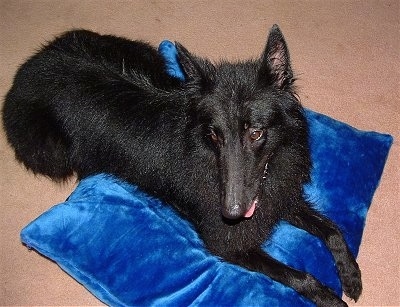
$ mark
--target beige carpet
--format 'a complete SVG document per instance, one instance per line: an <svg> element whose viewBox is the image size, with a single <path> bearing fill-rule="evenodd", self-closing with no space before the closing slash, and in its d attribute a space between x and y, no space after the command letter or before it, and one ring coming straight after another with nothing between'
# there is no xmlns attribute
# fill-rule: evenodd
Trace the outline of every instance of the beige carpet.
<svg viewBox="0 0 400 307"><path fill-rule="evenodd" d="M56 34L71 28L87 28L100 32L147 40L155 44L166 38L179 41L192 51L213 58L243 59L257 56L261 53L269 27L274 23L279 23L289 45L294 66L299 77L300 95L305 106L351 124L361 129L391 133L395 139L382 179L369 213L359 257L359 262L363 273L364 291L356 306L400 305L399 292L399 155L399 46L399 1L264 1L81 1L32 1L0 0L0 94L2 98L10 86L17 67L43 42L50 39ZM16 163L1 130L0 135L0 203L1 207L0 252L0 305L100 305L99 301L52 262L29 250L20 243L19 234L22 227L57 202L63 201L73 188L73 183L58 186L44 178L35 177Z"/></svg>

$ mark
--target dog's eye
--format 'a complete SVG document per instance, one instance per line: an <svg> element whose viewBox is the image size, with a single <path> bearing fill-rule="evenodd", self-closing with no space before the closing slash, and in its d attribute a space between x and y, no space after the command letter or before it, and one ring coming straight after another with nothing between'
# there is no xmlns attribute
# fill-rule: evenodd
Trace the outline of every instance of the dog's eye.
<svg viewBox="0 0 400 307"><path fill-rule="evenodd" d="M217 134L216 135L215 131L211 131L209 134L211 140L215 143L217 143L219 140Z"/></svg>
<svg viewBox="0 0 400 307"><path fill-rule="evenodd" d="M263 135L263 130L253 129L250 130L250 135L249 135L251 142L260 140Z"/></svg>
<svg viewBox="0 0 400 307"><path fill-rule="evenodd" d="M213 127L210 127L208 128L209 130L207 134L210 139L214 144L218 144L220 140L219 137L215 131Z"/></svg>

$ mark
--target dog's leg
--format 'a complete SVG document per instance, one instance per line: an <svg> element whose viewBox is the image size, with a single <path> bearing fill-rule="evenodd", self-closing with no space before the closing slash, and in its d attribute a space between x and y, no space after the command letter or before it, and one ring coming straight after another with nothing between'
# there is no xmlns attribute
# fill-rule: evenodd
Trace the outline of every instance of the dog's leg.
<svg viewBox="0 0 400 307"><path fill-rule="evenodd" d="M303 229L308 232L323 240L333 255L341 282L344 293L349 297L357 301L360 295L362 290L361 273L358 265L348 246L345 241L341 232L335 224L317 212L307 207L295 214L285 219L294 226Z"/></svg>
<svg viewBox="0 0 400 307"><path fill-rule="evenodd" d="M260 249L255 250L251 250L244 253L238 253L235 255L230 255L229 261L253 271L261 272L268 276L272 279L294 289L300 294L314 302L318 307L326 307L347 306L347 304L343 301L330 289L322 284L311 275L292 268L276 260L264 252Z"/></svg>

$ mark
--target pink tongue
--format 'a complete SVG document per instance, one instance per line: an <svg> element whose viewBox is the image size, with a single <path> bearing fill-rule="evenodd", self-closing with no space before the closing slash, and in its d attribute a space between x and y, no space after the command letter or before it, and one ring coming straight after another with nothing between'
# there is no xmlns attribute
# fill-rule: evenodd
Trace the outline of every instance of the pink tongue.
<svg viewBox="0 0 400 307"><path fill-rule="evenodd" d="M257 199L255 199L252 203L251 207L250 208L246 213L244 216L245 218L249 218L252 217L252 216L254 213L257 201Z"/></svg>

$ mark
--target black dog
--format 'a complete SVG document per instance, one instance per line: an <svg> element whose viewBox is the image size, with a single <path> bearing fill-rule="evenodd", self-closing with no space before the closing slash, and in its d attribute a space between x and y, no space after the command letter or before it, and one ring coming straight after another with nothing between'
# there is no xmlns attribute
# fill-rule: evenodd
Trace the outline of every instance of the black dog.
<svg viewBox="0 0 400 307"><path fill-rule="evenodd" d="M191 54L181 45L177 44L178 56L186 78L185 83L170 76L164 70L164 62L155 49L145 43L109 36L103 36L84 30L69 32L56 39L22 65L6 98L3 111L4 126L10 143L15 150L17 159L34 172L44 174L54 179L61 180L75 173L80 178L102 172L111 173L139 186L147 192L173 205L182 215L193 223L210 251L228 261L269 276L273 279L291 287L320 306L341 306L346 304L329 289L308 274L293 269L275 260L261 250L260 245L266 240L275 224L282 219L322 239L332 251L345 294L357 301L362 289L360 271L337 226L315 211L303 196L303 185L309 181L311 165L308 142L308 129L302 108L294 92L294 79L286 44L278 26L273 26L263 56L257 60L233 63L223 62L215 64Z"/></svg>

